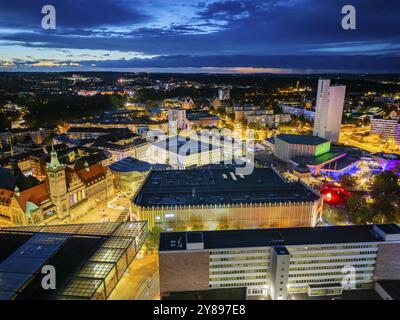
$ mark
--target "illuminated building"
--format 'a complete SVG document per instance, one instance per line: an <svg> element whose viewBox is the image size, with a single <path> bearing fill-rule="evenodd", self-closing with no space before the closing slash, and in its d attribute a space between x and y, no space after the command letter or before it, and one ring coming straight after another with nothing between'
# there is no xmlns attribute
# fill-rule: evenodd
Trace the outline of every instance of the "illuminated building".
<svg viewBox="0 0 400 320"><path fill-rule="evenodd" d="M347 202L348 199L351 195L352 194L342 187L331 183L327 183L327 184L322 185L320 189L320 192L323 196L325 202L331 205L341 205Z"/></svg>
<svg viewBox="0 0 400 320"><path fill-rule="evenodd" d="M291 227L300 226L315 226L321 213L322 207L322 197L302 183L297 182L291 183L287 182L272 169L261 169L255 168L251 175L237 175L229 169L207 169L152 171L133 199L132 209L140 219L149 221L149 228L158 225L167 230L188 230L197 228L214 230L220 228L226 229L251 228Z"/></svg>
<svg viewBox="0 0 400 320"><path fill-rule="evenodd" d="M222 149L218 146L213 145L199 140L180 136L172 136L166 139L161 139L151 144L148 148L145 160L150 163L155 164L167 164L176 169L184 169L207 165L220 162L222 157Z"/></svg>
<svg viewBox="0 0 400 320"><path fill-rule="evenodd" d="M260 110L260 108L259 106L255 106L251 104L246 104L240 105L242 104L237 104L233 106L233 110L235 115L235 119L236 121L240 121L244 119L245 114L250 114L259 111L263 114L273 114L273 111L271 110Z"/></svg>
<svg viewBox="0 0 400 320"><path fill-rule="evenodd" d="M170 130L179 130L186 129L187 127L186 110L184 109L179 109L173 108L175 109L169 109L168 112L168 118L169 126Z"/></svg>
<svg viewBox="0 0 400 320"><path fill-rule="evenodd" d="M312 298L326 296L341 296L352 290L360 293L373 291L376 281L399 279L400 268L397 259L400 255L400 227L393 225L336 226L332 227L213 231L174 232L161 234L159 248L160 291L162 296L167 295L171 292L205 290L241 287L246 287L248 296L266 296L275 300ZM379 295L374 292L374 296L379 299Z"/></svg>
<svg viewBox="0 0 400 320"><path fill-rule="evenodd" d="M124 134L126 135L131 133L132 132L128 129L124 128L113 128L93 127L72 127L66 133L70 139L84 140L91 139L96 139L103 136L108 135L115 135L120 134L118 135Z"/></svg>
<svg viewBox="0 0 400 320"><path fill-rule="evenodd" d="M0 300L104 300L109 298L115 287L124 276L125 272L140 250L146 239L148 232L147 222L138 221L123 223L119 222L111 223L63 225L0 228L0 247L8 250L0 250ZM56 288L52 290L45 290L41 284L43 279L42 268L49 265L56 267Z"/></svg>
<svg viewBox="0 0 400 320"><path fill-rule="evenodd" d="M30 137L35 144L42 144L44 140L48 137L51 132L51 131L47 130L37 129L13 129L6 131L0 132L0 146L3 148L9 145L11 143L9 142L15 143L15 141L22 140L26 138L26 137Z"/></svg>
<svg viewBox="0 0 400 320"><path fill-rule="evenodd" d="M244 115L244 120L246 120L248 125L249 124L254 123L260 125L264 125L279 126L279 124L284 123L289 123L291 120L291 115L289 114L270 114L274 111L270 110L261 110L263 111L245 112Z"/></svg>
<svg viewBox="0 0 400 320"><path fill-rule="evenodd" d="M56 215L56 209L51 200L49 194L49 186L46 182L40 183L24 176L14 161L11 170L0 167L0 226L9 226L34 224L52 220Z"/></svg>
<svg viewBox="0 0 400 320"><path fill-rule="evenodd" d="M165 99L163 102L163 106L167 108L179 107L180 108L188 110L189 109L193 109L195 105L193 99L189 97L183 98L178 98L169 99Z"/></svg>
<svg viewBox="0 0 400 320"><path fill-rule="evenodd" d="M57 156L57 153L53 150L51 153L51 160L47 167L47 176L52 202L56 206L58 218L62 221L73 221L84 215L100 203L104 203L112 199L114 192L113 178L111 173L108 168L98 164L90 165L86 162L83 168L73 168L61 164Z"/></svg>
<svg viewBox="0 0 400 320"><path fill-rule="evenodd" d="M273 138L267 139L266 142L277 158L295 167L303 165L307 166L314 176L323 175L330 176L337 180L341 175L352 173L358 171L358 163L364 159L372 160L371 156L364 151L353 147L331 146L330 141L316 136L305 136L299 135L281 134Z"/></svg>
<svg viewBox="0 0 400 320"><path fill-rule="evenodd" d="M314 135L329 140L334 143L338 143L341 126L343 114L345 94L346 94L346 86L331 86L331 80L319 80L318 84L317 101L314 123Z"/></svg>
<svg viewBox="0 0 400 320"><path fill-rule="evenodd" d="M274 155L279 159L285 162L289 162L293 158L299 156L312 156L317 157L328 152L329 152L331 143L327 140L319 137L313 136L298 135L284 134L280 134L275 137L275 151Z"/></svg>
<svg viewBox="0 0 400 320"><path fill-rule="evenodd" d="M378 117L376 116L371 119L371 134L376 134L381 136L388 141L391 140L392 143L400 145L400 122L398 118L392 119L386 119L382 117Z"/></svg>
<svg viewBox="0 0 400 320"><path fill-rule="evenodd" d="M143 161L141 161L131 157L127 157L117 162L112 163L109 168L112 173L114 177L114 185L116 189L122 191L135 193L139 189L146 177L149 171L152 169L160 170L169 168L169 165L157 164L153 164L153 165Z"/></svg>
<svg viewBox="0 0 400 320"><path fill-rule="evenodd" d="M218 99L221 101L226 101L230 100L230 91L231 90L223 88L225 89L219 89L218 92Z"/></svg>
<svg viewBox="0 0 400 320"><path fill-rule="evenodd" d="M217 116L212 115L207 112L199 111L195 112L188 112L187 115L188 126L189 128L200 127L218 127L220 124L220 118Z"/></svg>
<svg viewBox="0 0 400 320"><path fill-rule="evenodd" d="M116 138L114 141L107 141L105 140L101 141L97 141L90 146L97 148L104 150L110 153L113 161L119 161L127 157L133 157L142 160L146 159L146 154L150 144L145 138L137 138L125 140Z"/></svg>

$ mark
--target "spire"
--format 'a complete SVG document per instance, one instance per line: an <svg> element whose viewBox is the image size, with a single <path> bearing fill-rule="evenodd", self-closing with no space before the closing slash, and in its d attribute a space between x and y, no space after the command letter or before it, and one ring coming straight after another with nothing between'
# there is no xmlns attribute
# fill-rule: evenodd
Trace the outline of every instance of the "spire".
<svg viewBox="0 0 400 320"><path fill-rule="evenodd" d="M54 143L52 146L51 157L51 161L49 166L50 168L55 169L61 167L61 165L58 158L57 153L54 148Z"/></svg>
<svg viewBox="0 0 400 320"><path fill-rule="evenodd" d="M87 161L84 162L84 167L87 172L91 171L90 170L89 165Z"/></svg>
<svg viewBox="0 0 400 320"><path fill-rule="evenodd" d="M15 195L19 197L20 195L20 191L17 185L16 185L14 189L14 191Z"/></svg>

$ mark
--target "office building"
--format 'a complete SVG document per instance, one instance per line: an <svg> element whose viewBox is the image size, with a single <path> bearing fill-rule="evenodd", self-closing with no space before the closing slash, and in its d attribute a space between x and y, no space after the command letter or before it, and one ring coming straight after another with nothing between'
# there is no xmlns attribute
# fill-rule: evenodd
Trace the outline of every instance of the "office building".
<svg viewBox="0 0 400 320"><path fill-rule="evenodd" d="M167 164L175 169L182 169L193 168L206 165L220 163L222 155L222 149L218 146L203 142L199 140L180 136L172 136L165 139L161 139L151 144L150 145L146 153L146 161L153 164Z"/></svg>
<svg viewBox="0 0 400 320"><path fill-rule="evenodd" d="M346 86L331 86L331 80L319 80L318 84L317 99L316 110L314 122L314 135L329 140L334 143L338 143L344 108L344 102L346 91Z"/></svg>
<svg viewBox="0 0 400 320"><path fill-rule="evenodd" d="M160 291L162 296L178 291L187 291L245 287L249 296L262 296L276 300L320 298L328 296L341 296L354 290L360 294L371 292L373 296L380 298L374 291L376 281L398 281L400 277L400 226L391 225L334 226L330 227L245 230L174 232L161 234L159 248Z"/></svg>
<svg viewBox="0 0 400 320"><path fill-rule="evenodd" d="M304 108L300 106L292 106L285 104L281 104L279 105L282 109L282 111L284 114L288 114L293 115L297 117L303 117L309 120L311 120L313 121L315 117L315 112Z"/></svg>
<svg viewBox="0 0 400 320"><path fill-rule="evenodd" d="M172 130L182 130L187 128L186 110L184 109L175 108L173 109L168 110L168 115L169 129Z"/></svg>
<svg viewBox="0 0 400 320"><path fill-rule="evenodd" d="M218 99L221 101L226 101L230 100L230 90L225 88L224 88L218 90Z"/></svg>
<svg viewBox="0 0 400 320"><path fill-rule="evenodd" d="M301 183L297 182L288 183L272 169L263 169L255 168L251 175L236 175L231 169L208 169L151 171L141 188L133 199L132 210L140 219L149 221L149 228L158 225L167 230L225 229L252 228L290 227L301 226L315 226L320 216L322 208L322 196Z"/></svg>

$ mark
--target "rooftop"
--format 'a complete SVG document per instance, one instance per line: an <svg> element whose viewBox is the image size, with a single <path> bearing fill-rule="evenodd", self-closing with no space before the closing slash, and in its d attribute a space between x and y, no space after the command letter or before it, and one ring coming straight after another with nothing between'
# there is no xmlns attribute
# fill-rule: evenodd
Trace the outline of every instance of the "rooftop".
<svg viewBox="0 0 400 320"><path fill-rule="evenodd" d="M147 162L143 161L141 161L132 157L127 157L119 161L112 163L109 167L111 171L118 172L146 172L150 170L151 169L166 169L170 167L168 165L160 164L151 164Z"/></svg>
<svg viewBox="0 0 400 320"><path fill-rule="evenodd" d="M140 248L136 248L133 244L137 242L141 245L145 230L147 222L124 222L92 224L47 226L37 226L6 228L0 228L0 290L0 299L20 299L29 300L38 299L42 300L49 299L88 299L92 298L104 280L115 267L115 263L130 246L135 247L135 255ZM41 285L42 277L39 271L43 265L54 265L57 271L57 290L43 290Z"/></svg>
<svg viewBox="0 0 400 320"><path fill-rule="evenodd" d="M188 137L177 136L173 136L166 139L159 140L153 143L153 146L166 150L170 152L176 152L180 155L184 153L187 155L214 150L220 148L216 146L199 140L192 139Z"/></svg>
<svg viewBox="0 0 400 320"><path fill-rule="evenodd" d="M278 138L286 142L286 143L293 144L316 145L318 145L329 142L329 140L316 136L299 135L289 134L280 134L275 137Z"/></svg>
<svg viewBox="0 0 400 320"><path fill-rule="evenodd" d="M167 295L162 297L162 300L218 300L235 301L242 300L246 300L247 294L247 288L243 287L238 288L231 288L213 289L201 291L195 291L175 292L171 292Z"/></svg>
<svg viewBox="0 0 400 320"><path fill-rule="evenodd" d="M219 120L219 117L214 115L209 114L208 112L202 111L198 111L194 112L188 112L187 114L187 118L189 121L198 120Z"/></svg>
<svg viewBox="0 0 400 320"><path fill-rule="evenodd" d="M133 200L135 204L146 207L159 206L210 205L227 204L305 202L316 201L319 197L314 193L299 183L285 183L272 169L262 168L255 168L251 175L234 175L234 169L206 169L184 170L153 171L140 191Z"/></svg>
<svg viewBox="0 0 400 320"><path fill-rule="evenodd" d="M297 156L291 159L291 161L298 165L303 165L301 164L312 166L318 166L336 159L341 158L346 156L346 154L338 152L328 152L324 154L317 157L313 156Z"/></svg>
<svg viewBox="0 0 400 320"><path fill-rule="evenodd" d="M94 127L71 127L70 129L69 127L68 133L102 133L106 134L113 133L130 133L132 132L128 129L124 128L112 128Z"/></svg>
<svg viewBox="0 0 400 320"><path fill-rule="evenodd" d="M204 242L204 249L236 248L247 247L275 247L305 245L335 244L342 243L379 242L385 241L379 235L374 232L373 225L355 225L351 226L338 226L310 228L293 228L271 229L245 230L202 231ZM170 233L161 233L159 247L159 251L171 251L186 250L186 244L187 234L192 232L172 232ZM388 227L397 229L397 233L400 233L400 228L395 225L377 225L384 229Z"/></svg>
<svg viewBox="0 0 400 320"><path fill-rule="evenodd" d="M381 158L385 160L395 161L399 161L400 159L400 155L398 154L392 154L380 153L376 153L372 155L375 157Z"/></svg>

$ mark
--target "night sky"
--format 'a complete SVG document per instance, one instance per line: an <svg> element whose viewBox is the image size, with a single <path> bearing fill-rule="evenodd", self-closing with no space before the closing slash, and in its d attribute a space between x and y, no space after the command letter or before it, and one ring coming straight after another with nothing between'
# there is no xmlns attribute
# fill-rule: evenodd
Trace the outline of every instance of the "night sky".
<svg viewBox="0 0 400 320"><path fill-rule="evenodd" d="M237 1L209 0L62 0L0 0L0 68L4 71L125 70L130 71L231 72L239 73L258 72L285 73L344 72L366 72L377 73L400 72L400 0L263 0ZM57 30L45 30L41 28L41 7L47 4L55 5L57 12ZM346 3L355 6L357 11L357 30L343 30L341 26L342 15L341 10Z"/></svg>

